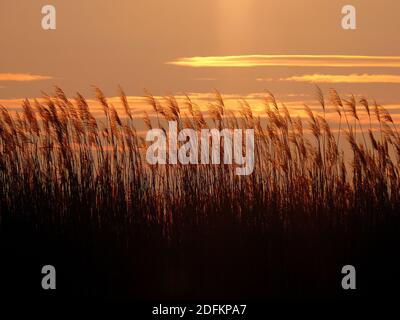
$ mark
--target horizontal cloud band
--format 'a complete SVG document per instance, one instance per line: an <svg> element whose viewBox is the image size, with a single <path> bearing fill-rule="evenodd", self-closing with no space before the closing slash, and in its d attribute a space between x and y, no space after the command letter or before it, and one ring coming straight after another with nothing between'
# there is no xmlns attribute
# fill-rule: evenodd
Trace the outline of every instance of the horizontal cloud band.
<svg viewBox="0 0 400 320"><path fill-rule="evenodd" d="M251 67L274 66L310 67L385 67L400 68L400 56L368 56L346 55L237 55L235 56L214 56L192 57L186 57L167 62L167 64L189 67Z"/></svg>
<svg viewBox="0 0 400 320"><path fill-rule="evenodd" d="M26 73L0 73L0 81L30 81L45 80L52 79L52 77L47 76L37 75Z"/></svg>
<svg viewBox="0 0 400 320"><path fill-rule="evenodd" d="M384 74L354 74L342 75L320 74L310 74L306 75L301 75L278 79L284 81L304 82L325 83L400 83L400 75Z"/></svg>

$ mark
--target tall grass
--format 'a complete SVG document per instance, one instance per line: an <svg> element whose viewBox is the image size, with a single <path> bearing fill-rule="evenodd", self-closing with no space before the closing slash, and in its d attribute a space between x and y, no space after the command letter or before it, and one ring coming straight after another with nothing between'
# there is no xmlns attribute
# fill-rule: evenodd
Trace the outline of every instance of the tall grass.
<svg viewBox="0 0 400 320"><path fill-rule="evenodd" d="M82 94L70 100L60 88L56 88L53 95L44 95L40 102L25 100L22 105L23 111L12 115L5 106L0 108L0 217L3 225L15 221L24 221L35 227L78 235L85 230L105 230L127 245L137 247L157 233L158 243L186 253L181 259L197 260L185 249L185 245L201 251L201 243L193 245L193 241L208 241L207 249L219 243L222 250L243 252L239 259L250 254L257 255L264 252L272 259L298 261L294 258L282 257L284 251L295 253L295 239L315 235L312 241L322 241L324 233L334 236L340 249L350 246L354 239L348 234L363 234L388 221L397 221L400 210L400 133L387 109L375 103L370 106L366 98L343 98L334 89L325 97L321 90L317 89L317 98L322 110L316 114L308 105L303 106L308 118L294 117L284 104L280 105L271 92L266 95L263 113L255 113L246 101L242 101L240 113L236 114L230 111L219 92L206 112L188 98L183 107L172 95L161 101L149 94L146 99L153 110L154 116L145 115L143 121L148 130L154 127L165 128L167 121L178 121L178 128L192 128L199 131L203 128L250 128L255 130L255 169L251 176L237 176L232 165L148 165L144 157L146 144L135 128L136 118L124 92L120 88L120 97L124 114L119 114L100 89L95 89L97 99L105 116L101 119L95 118ZM263 259L257 274L280 269L279 263L266 265ZM336 112L340 126L334 130L327 117L327 112ZM169 263L162 272L174 274L174 279L179 278ZM367 128L359 120L362 113L368 118ZM216 259L218 253L203 253L203 257ZM349 241L341 246L339 237L348 237ZM256 253L246 249L250 243ZM374 121L379 125L377 131L373 127Z"/></svg>

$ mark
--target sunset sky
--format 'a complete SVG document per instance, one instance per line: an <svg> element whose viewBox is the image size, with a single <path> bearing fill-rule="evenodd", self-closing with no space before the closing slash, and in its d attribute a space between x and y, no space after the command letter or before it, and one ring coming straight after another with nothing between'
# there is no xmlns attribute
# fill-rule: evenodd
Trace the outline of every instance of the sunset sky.
<svg viewBox="0 0 400 320"><path fill-rule="evenodd" d="M225 94L243 96L271 91L284 101L312 100L314 82L325 90L333 86L342 94L352 93L361 94L389 105L397 112L396 104L400 104L400 43L398 39L400 2L391 0L326 1L306 0L150 0L142 1L122 0L46 1L5 0L0 2L0 28L2 35L0 57L0 103L5 104L16 99L40 96L41 91L51 91L54 85L60 85L71 97L77 90L89 98L93 96L92 85L97 85L110 97L115 96L120 84L130 96L143 95L144 87L156 95L185 92L207 94L215 88ZM57 12L57 30L46 31L41 28L41 7L46 4L55 5ZM353 4L357 10L357 30L342 30L341 25L341 7L347 4Z"/></svg>

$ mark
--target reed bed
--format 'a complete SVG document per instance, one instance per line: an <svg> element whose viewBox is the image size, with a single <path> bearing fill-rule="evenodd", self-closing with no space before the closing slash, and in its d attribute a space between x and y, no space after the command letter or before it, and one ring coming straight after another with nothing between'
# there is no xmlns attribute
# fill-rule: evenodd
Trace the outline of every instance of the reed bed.
<svg viewBox="0 0 400 320"><path fill-rule="evenodd" d="M165 128L167 121L177 121L179 129L230 128L255 129L255 167L252 175L236 176L233 165L148 165L145 158L146 143L135 127L137 120L124 92L120 89L120 98L124 113L120 115L99 88L94 89L105 116L100 119L93 115L85 98L80 93L70 100L60 88L55 88L55 92L38 101L24 100L21 113L11 114L3 105L0 110L0 215L2 227L12 226L15 231L21 221L36 230L49 230L81 240L85 232L99 241L94 234L104 231L124 248L137 248L151 242L154 253L163 256L162 249L175 259L164 256L161 270L165 287L178 286L179 270L189 270L175 261L201 261L194 257L204 247L214 251L199 255L210 262L218 260L217 248L238 258L232 264L239 264L243 271L246 259L258 259L260 266L251 271L260 276L266 272L275 272L282 267L301 260L296 245L300 239L312 237L302 249L304 254L320 240L319 254L335 256L330 261L341 261L340 255L331 253L343 250L351 255L360 246L354 244L371 239L370 233L390 225L397 230L400 207L400 135L396 124L385 108L364 98L341 97L334 89L325 94L318 88L316 96L322 111L316 114L305 104L306 119L295 116L270 93L266 94L263 113L255 113L246 101L242 101L240 113L231 112L218 92L206 111L188 99L182 107L173 96L160 100L148 94L147 99L154 112L152 116L146 114L143 119L146 128ZM339 127L334 130L327 119L327 112L336 112ZM361 123L361 114L368 118L367 125ZM269 283L276 291L278 285L269 279ZM256 280L246 277L249 287ZM202 275L207 268L195 269ZM312 270L319 269L315 260Z"/></svg>

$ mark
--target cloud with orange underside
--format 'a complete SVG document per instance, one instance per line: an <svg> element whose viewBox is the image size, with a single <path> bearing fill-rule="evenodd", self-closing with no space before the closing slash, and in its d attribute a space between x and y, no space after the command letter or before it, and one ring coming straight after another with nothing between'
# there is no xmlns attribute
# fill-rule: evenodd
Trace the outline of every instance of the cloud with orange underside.
<svg viewBox="0 0 400 320"><path fill-rule="evenodd" d="M297 67L377 67L400 68L400 56L374 56L352 55L233 55L231 56L206 56L186 57L180 58L167 62L167 64L188 67L195 67L199 68L204 67L263 67L274 66Z"/></svg>
<svg viewBox="0 0 400 320"><path fill-rule="evenodd" d="M48 80L53 78L49 76L47 76L39 75L27 73L0 73L0 81L11 81L24 82L29 81Z"/></svg>

